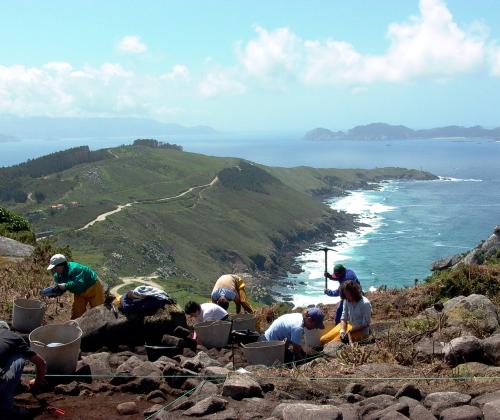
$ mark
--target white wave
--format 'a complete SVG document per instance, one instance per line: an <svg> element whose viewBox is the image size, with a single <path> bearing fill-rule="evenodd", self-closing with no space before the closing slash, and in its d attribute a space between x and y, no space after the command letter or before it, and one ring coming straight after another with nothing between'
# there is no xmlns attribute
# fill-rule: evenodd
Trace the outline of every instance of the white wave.
<svg viewBox="0 0 500 420"><path fill-rule="evenodd" d="M300 307L306 307L310 305L327 304L335 304L340 301L340 297L330 297L324 294L312 296L302 294L300 295L295 295L291 298L293 298L293 304L295 308Z"/></svg>
<svg viewBox="0 0 500 420"><path fill-rule="evenodd" d="M439 177L438 181L449 182L483 182L483 180L479 179L470 178L466 179L456 178L453 177L439 176L438 179Z"/></svg>

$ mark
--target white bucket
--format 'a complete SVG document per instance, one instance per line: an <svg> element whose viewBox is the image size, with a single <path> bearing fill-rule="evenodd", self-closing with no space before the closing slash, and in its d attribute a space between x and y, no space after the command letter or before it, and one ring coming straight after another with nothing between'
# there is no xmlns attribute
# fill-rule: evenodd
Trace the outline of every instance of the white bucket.
<svg viewBox="0 0 500 420"><path fill-rule="evenodd" d="M42 326L32 331L29 337L31 348L41 356L47 362L47 372L51 374L71 374L75 372L79 354L82 331L75 321L69 321L68 323L62 324L53 324Z"/></svg>
<svg viewBox="0 0 500 420"><path fill-rule="evenodd" d="M246 345L242 345L244 349L245 356L249 364L254 365L262 365L271 366L277 364L281 364L284 362L285 352L285 341L273 340L269 341L265 341L252 343Z"/></svg>
<svg viewBox="0 0 500 420"><path fill-rule="evenodd" d="M311 330L304 328L304 349L306 353L313 353L313 349L321 345L320 338L325 334L330 331L335 327L335 323L331 321L327 321L323 323L325 327L324 329L313 329Z"/></svg>
<svg viewBox="0 0 500 420"><path fill-rule="evenodd" d="M234 314L229 316L233 323L232 331L238 331L246 330L255 331L256 329L256 316L252 314Z"/></svg>
<svg viewBox="0 0 500 420"><path fill-rule="evenodd" d="M42 324L45 308L45 304L39 300L19 299L15 299L13 302L12 325L14 330L27 333L31 332Z"/></svg>
<svg viewBox="0 0 500 420"><path fill-rule="evenodd" d="M208 321L195 324L194 327L196 333L197 341L202 345L208 348L213 348L215 347L220 348L225 346L228 344L231 328L232 323L227 321Z"/></svg>

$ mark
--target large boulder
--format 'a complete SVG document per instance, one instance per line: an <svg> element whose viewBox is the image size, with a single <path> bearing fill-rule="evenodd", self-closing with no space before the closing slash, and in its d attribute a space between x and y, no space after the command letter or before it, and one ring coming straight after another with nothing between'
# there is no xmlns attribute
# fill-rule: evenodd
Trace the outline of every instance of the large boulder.
<svg viewBox="0 0 500 420"><path fill-rule="evenodd" d="M497 225L494 230L494 233L490 237L475 248L471 251L464 257L462 261L467 264L482 264L484 260L497 254L500 249L500 225Z"/></svg>
<svg viewBox="0 0 500 420"><path fill-rule="evenodd" d="M500 366L500 334L496 334L487 338L482 341L482 345L484 352L485 357L488 362L497 366Z"/></svg>
<svg viewBox="0 0 500 420"><path fill-rule="evenodd" d="M481 362L484 358L481 340L473 336L461 336L452 340L444 346L444 354L446 362L451 365L454 366L461 363L472 362Z"/></svg>
<svg viewBox="0 0 500 420"><path fill-rule="evenodd" d="M451 299L444 304L443 312L446 317L446 326L454 326L467 329L473 335L476 329L486 333L491 333L499 328L499 320L496 308L489 298L483 295L473 294L466 297L460 296Z"/></svg>
<svg viewBox="0 0 500 420"><path fill-rule="evenodd" d="M497 399L484 404L483 409L484 420L498 420L500 417L500 399Z"/></svg>
<svg viewBox="0 0 500 420"><path fill-rule="evenodd" d="M85 356L84 355L77 365L76 375L88 375L91 380L107 380L108 376L112 374L112 370L109 362L110 360L110 353L106 352L100 352Z"/></svg>
<svg viewBox="0 0 500 420"><path fill-rule="evenodd" d="M307 403L281 403L272 411L272 417L285 420L340 420L343 418L342 413L337 407L330 405L319 405Z"/></svg>
<svg viewBox="0 0 500 420"><path fill-rule="evenodd" d="M483 418L482 411L477 407L468 405L464 405L466 406L453 407L446 409L441 412L441 420L480 420Z"/></svg>
<svg viewBox="0 0 500 420"><path fill-rule="evenodd" d="M437 392L428 394L422 403L428 408L429 408L433 415L440 416L442 411L452 407L456 407L460 406L467 405L471 402L471 396L467 394L463 394L458 392Z"/></svg>
<svg viewBox="0 0 500 420"><path fill-rule="evenodd" d="M0 235L0 257L6 257L6 259L12 258L16 259L30 256L33 252L34 248L32 245L25 244L9 238Z"/></svg>
<svg viewBox="0 0 500 420"><path fill-rule="evenodd" d="M221 411L225 409L227 404L227 401L219 397L209 396L194 405L183 413L186 416L194 416L199 417L207 415Z"/></svg>
<svg viewBox="0 0 500 420"><path fill-rule="evenodd" d="M236 374L231 376L226 379L223 385L222 391L222 395L230 397L236 400L240 400L244 398L261 397L263 396L262 390L259 384L254 379L247 375L242 375Z"/></svg>
<svg viewBox="0 0 500 420"><path fill-rule="evenodd" d="M81 343L81 347L82 351L96 351L105 346L109 348L114 349L121 345L127 345L132 347L142 345L146 342L151 344L160 343L164 334L172 334L175 328L179 326L186 326L186 318L184 313L178 305L167 305L164 309L159 310L157 314L143 318L133 319L129 319L121 313L116 313L106 306L102 305L91 309L81 317L76 320L83 332Z"/></svg>

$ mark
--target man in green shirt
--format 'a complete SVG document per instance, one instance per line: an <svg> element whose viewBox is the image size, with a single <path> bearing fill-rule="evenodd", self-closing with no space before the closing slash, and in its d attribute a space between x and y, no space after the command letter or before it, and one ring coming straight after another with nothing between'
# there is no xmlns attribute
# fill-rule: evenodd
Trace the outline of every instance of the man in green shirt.
<svg viewBox="0 0 500 420"><path fill-rule="evenodd" d="M58 288L64 291L68 290L74 294L74 299L72 309L71 319L76 319L83 315L87 309L87 305L94 307L103 304L105 300L103 285L99 280L95 271L88 267L75 262L68 262L65 256L61 254L56 254L51 257L49 265L47 269L53 273L54 280Z"/></svg>

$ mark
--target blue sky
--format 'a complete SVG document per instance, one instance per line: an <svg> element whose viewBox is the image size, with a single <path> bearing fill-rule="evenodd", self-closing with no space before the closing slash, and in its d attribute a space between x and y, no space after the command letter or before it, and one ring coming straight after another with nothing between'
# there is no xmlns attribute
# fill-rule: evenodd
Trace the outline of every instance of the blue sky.
<svg viewBox="0 0 500 420"><path fill-rule="evenodd" d="M495 0L442 0L284 1L110 1L21 1L1 3L0 113L23 116L137 116L190 125L206 124L222 130L303 130L319 126L340 129L375 121L405 124L414 128L453 124L499 126L498 108L500 95L500 4Z"/></svg>

